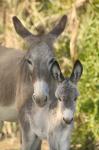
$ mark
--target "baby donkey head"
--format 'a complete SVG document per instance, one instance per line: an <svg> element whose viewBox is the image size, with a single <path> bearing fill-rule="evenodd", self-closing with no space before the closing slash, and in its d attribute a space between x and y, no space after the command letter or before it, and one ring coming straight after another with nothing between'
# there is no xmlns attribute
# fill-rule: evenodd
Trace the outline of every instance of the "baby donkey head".
<svg viewBox="0 0 99 150"><path fill-rule="evenodd" d="M55 94L56 98L60 101L57 103L60 103L61 111L63 117L63 121L64 120L66 124L70 124L73 121L76 104L76 101L79 94L77 87L77 84L82 74L83 69L82 65L78 59L75 63L71 74L70 77L66 78L65 77L63 80L63 76L58 74L61 74L60 68L58 63L57 62L57 61L52 65L51 70L50 69L52 75L54 78L54 79L58 80L58 76L61 76L62 77L60 80L59 78L59 83L56 90ZM56 71L57 69L57 73Z"/></svg>

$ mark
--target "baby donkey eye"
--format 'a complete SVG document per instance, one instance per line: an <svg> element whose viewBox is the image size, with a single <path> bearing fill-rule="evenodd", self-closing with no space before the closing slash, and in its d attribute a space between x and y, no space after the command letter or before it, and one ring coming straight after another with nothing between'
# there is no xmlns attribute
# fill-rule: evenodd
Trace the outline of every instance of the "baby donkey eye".
<svg viewBox="0 0 99 150"><path fill-rule="evenodd" d="M63 97L59 97L57 98L61 101L65 101L65 96L61 96Z"/></svg>
<svg viewBox="0 0 99 150"><path fill-rule="evenodd" d="M75 97L74 100L75 102L77 99L77 97Z"/></svg>
<svg viewBox="0 0 99 150"><path fill-rule="evenodd" d="M59 98L58 98L60 102L61 100L60 96Z"/></svg>

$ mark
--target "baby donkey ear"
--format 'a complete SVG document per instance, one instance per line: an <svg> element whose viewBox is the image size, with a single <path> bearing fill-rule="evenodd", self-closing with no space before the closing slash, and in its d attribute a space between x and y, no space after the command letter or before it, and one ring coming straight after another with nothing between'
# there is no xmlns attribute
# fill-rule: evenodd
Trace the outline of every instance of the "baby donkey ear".
<svg viewBox="0 0 99 150"><path fill-rule="evenodd" d="M81 76L83 71L83 67L80 61L78 60L77 60L74 65L72 73L70 77L70 80L76 84L79 80Z"/></svg>
<svg viewBox="0 0 99 150"><path fill-rule="evenodd" d="M51 74L54 79L55 80L59 82L62 82L64 79L64 77L62 73L59 65L57 61L53 58L54 59L51 59L48 63L48 68Z"/></svg>

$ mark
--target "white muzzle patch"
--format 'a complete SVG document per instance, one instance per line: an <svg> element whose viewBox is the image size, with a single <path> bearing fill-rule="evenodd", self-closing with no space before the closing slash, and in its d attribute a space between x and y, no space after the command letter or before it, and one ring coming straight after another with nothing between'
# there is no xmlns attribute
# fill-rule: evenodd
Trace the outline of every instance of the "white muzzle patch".
<svg viewBox="0 0 99 150"><path fill-rule="evenodd" d="M42 96L47 96L48 98L49 94L49 90L48 85L45 81L41 80L39 80L35 82L34 85L34 92L35 96L41 97Z"/></svg>
<svg viewBox="0 0 99 150"><path fill-rule="evenodd" d="M66 119L70 120L74 118L73 117L74 111L73 111L70 109L65 109L63 113L63 114L64 119L68 120Z"/></svg>

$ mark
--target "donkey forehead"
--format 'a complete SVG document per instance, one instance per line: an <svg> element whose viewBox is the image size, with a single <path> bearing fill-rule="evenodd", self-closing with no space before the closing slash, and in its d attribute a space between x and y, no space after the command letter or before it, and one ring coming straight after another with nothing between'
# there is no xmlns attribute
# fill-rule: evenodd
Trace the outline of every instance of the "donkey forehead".
<svg viewBox="0 0 99 150"><path fill-rule="evenodd" d="M48 59L49 57L53 57L53 52L51 48L48 44L44 42L42 42L38 43L35 47L31 48L30 53L30 54L33 60L40 59L41 60L42 58L43 61Z"/></svg>
<svg viewBox="0 0 99 150"><path fill-rule="evenodd" d="M60 83L56 91L56 92L58 95L59 96L65 96L72 95L70 96L74 95L72 96L78 96L79 94L77 87L74 83L73 85L73 81L72 83L69 79L65 79L62 83Z"/></svg>

